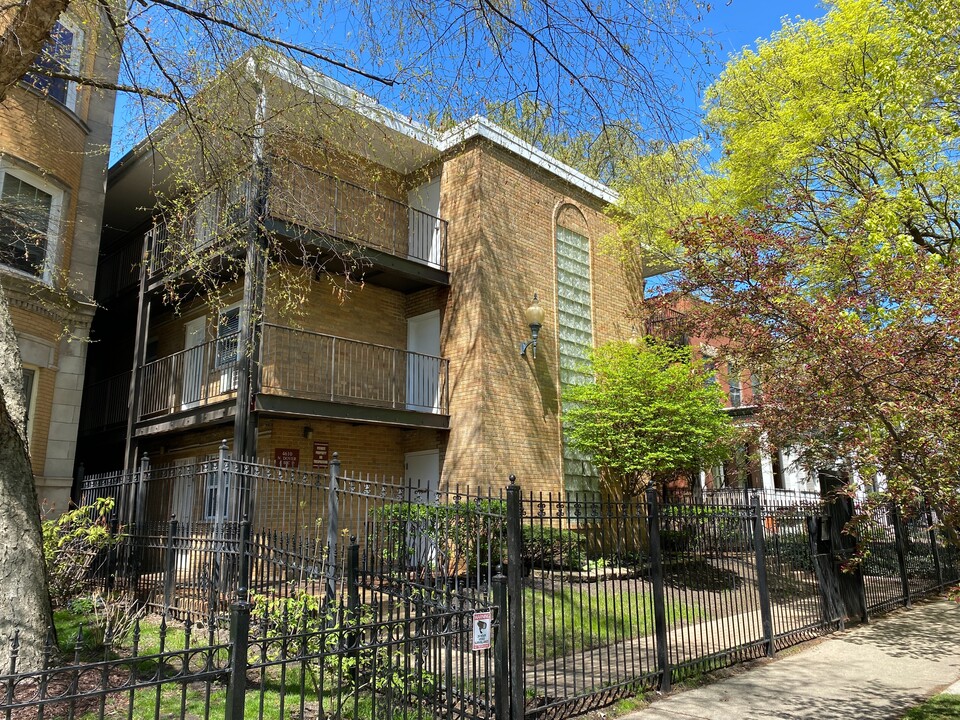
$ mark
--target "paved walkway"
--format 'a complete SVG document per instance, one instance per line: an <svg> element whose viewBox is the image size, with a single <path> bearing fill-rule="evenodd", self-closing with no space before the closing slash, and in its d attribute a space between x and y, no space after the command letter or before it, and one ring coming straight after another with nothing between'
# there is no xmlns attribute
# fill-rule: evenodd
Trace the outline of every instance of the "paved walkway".
<svg viewBox="0 0 960 720"><path fill-rule="evenodd" d="M625 716L624 720L748 720L766 718L833 720L883 720L900 718L909 708L960 680L960 605L940 599L875 619L872 623L828 636L808 649L785 653L779 659L696 689L677 692L654 702L647 709Z"/></svg>

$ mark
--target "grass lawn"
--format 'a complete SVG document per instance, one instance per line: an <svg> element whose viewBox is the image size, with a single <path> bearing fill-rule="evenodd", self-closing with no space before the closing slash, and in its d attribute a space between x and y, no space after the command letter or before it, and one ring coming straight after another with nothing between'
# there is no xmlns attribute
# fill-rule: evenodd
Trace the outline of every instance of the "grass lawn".
<svg viewBox="0 0 960 720"><path fill-rule="evenodd" d="M955 720L960 717L960 695L941 694L934 697L922 704L913 708L903 716L905 720Z"/></svg>
<svg viewBox="0 0 960 720"><path fill-rule="evenodd" d="M423 720L433 720L430 686L426 678L412 679L407 690L426 699L409 706L398 698L386 705L382 693L375 696L367 687L356 690L343 680L350 675L347 665L338 673L336 667L327 667L324 672L314 659L303 673L299 660L291 659L284 671L277 665L263 672L250 670L243 717L288 718L339 716L362 719L376 717L391 720L413 717ZM185 683L172 680L157 686L111 693L104 701L104 717L109 718L183 718L223 717L226 701L226 684L220 681ZM72 662L79 630L83 628L80 656L81 661L96 662L104 659L104 649L93 626L92 616L63 609L54 613L61 651L66 662ZM136 663L136 671L141 683L161 672L167 677L180 671L178 659L169 660L164 668L158 668L157 661L146 657L160 651L160 622L152 617L142 621L137 655L144 658ZM94 720L100 716L99 698L79 702L71 714L80 720ZM185 630L176 624L167 628L163 650L179 650L185 647ZM202 629L192 634L191 647L205 647L208 642L208 633ZM129 656L133 641L131 635L110 656L117 658ZM45 713L51 717L66 716L69 708L50 705ZM191 667L202 667L204 655L191 657ZM123 680L130 666L121 664L118 679ZM227 634L221 630L214 642L223 643ZM217 658L216 666L224 666L224 658ZM304 698L305 712L301 713L301 698ZM314 682L322 683L319 694Z"/></svg>
<svg viewBox="0 0 960 720"><path fill-rule="evenodd" d="M654 613L652 596L629 589L606 589L587 584L582 586L567 586L553 590L528 588L524 590L524 635L525 655L527 662L550 660L569 654L600 647L654 633ZM667 621L670 625L679 619L688 621L701 619L703 615L697 608L675 602L667 604Z"/></svg>

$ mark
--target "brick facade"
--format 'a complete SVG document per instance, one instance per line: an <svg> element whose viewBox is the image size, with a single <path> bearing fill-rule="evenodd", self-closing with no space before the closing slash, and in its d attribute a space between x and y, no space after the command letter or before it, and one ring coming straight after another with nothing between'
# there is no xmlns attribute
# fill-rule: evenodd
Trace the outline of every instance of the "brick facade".
<svg viewBox="0 0 960 720"><path fill-rule="evenodd" d="M529 490L558 491L564 489L559 364L556 228L572 230L589 240L590 308L594 344L630 336L632 300L619 261L601 248L615 228L603 212L613 193L544 156L479 133L423 151L424 162L411 171L408 154L396 162L402 171L347 152L351 144L290 142L286 135L268 138L273 160L269 217L350 239L355 218L339 214L337 229L318 220L341 196L327 197L330 185L309 185L313 168L370 190L368 205L352 210L365 220L402 212L400 223L385 220L381 229L406 236L408 219L417 217L404 206L409 191L438 178L441 215L447 224L447 279L404 269L403 262L420 261L401 241L382 242L396 258L376 267L367 266L350 276L320 273L287 289L276 267L267 274L261 396L298 402L257 411L256 455L272 461L278 449L289 450L305 468L311 465L314 443L322 442L339 455L345 470L399 478L409 472L404 463L407 453L437 452L440 465L439 488L501 488L514 473ZM335 354L317 338L321 335L388 350L389 362L408 363L408 320L434 312L439 313L439 355L449 361L449 423L433 423L428 409L409 421L396 414L411 410L410 400L365 397L366 406L385 410L355 420L329 405L351 403L326 391L323 378L312 378L318 353ZM175 419L147 429L132 443L158 463L213 454L223 438L233 445L232 408L212 421L220 424L188 430L170 424L190 408L180 406L167 414ZM206 340L216 338L215 313L202 298L186 302L174 313L154 299L148 339L153 357L165 358L184 349L185 325L206 315ZM546 314L536 356L520 357L519 345L531 334L523 315L536 291ZM371 379L356 381L378 391L373 375L394 373L402 387L405 369L365 367L358 360L359 374L369 372ZM241 281L225 287L219 300L224 306L242 297ZM269 325L298 328L302 333L279 331Z"/></svg>
<svg viewBox="0 0 960 720"><path fill-rule="evenodd" d="M476 143L445 163L442 209L450 222L451 297L445 325L443 353L451 359L451 435L443 470L443 484L452 485L465 476L495 488L503 484L511 473L523 479L524 487L547 491L562 490L559 360L558 356L555 236L558 223L584 235L590 240L594 343L629 336L629 303L618 262L599 247L613 229L599 202L490 143ZM539 338L536 358L519 356L519 344L530 335L523 313L537 291L546 315Z"/></svg>
<svg viewBox="0 0 960 720"><path fill-rule="evenodd" d="M48 257L49 276L43 279L0 265L0 277L8 300L24 366L35 372L29 445L38 494L46 512L61 512L67 508L73 476L79 415L87 349L85 342L93 315L90 299L96 272L108 148L111 141L114 93L78 87L72 110L22 84L11 89L0 107L0 164L46 186L61 199L55 252ZM80 73L109 80L116 77L116 48L101 9L77 3L66 12L83 31Z"/></svg>

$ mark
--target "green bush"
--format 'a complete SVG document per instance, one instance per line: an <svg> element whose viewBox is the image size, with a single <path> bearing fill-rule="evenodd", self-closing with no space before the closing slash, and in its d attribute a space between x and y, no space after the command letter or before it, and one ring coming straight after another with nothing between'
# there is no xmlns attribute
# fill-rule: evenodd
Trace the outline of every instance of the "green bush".
<svg viewBox="0 0 960 720"><path fill-rule="evenodd" d="M100 498L90 505L80 507L67 512L55 519L43 522L43 543L45 564L47 569L51 599L54 608L64 607L70 600L85 592L91 572L106 559L106 550L122 541L122 535L110 533L108 518L114 506L113 498Z"/></svg>
<svg viewBox="0 0 960 720"><path fill-rule="evenodd" d="M375 520L369 539L380 560L387 568L401 571L411 568L422 568L453 575L469 574L483 567L494 566L506 560L505 523L506 511L505 502L497 500L477 500L451 504L435 504L397 503L378 508L374 514Z"/></svg>
<svg viewBox="0 0 960 720"><path fill-rule="evenodd" d="M664 551L682 551L694 547L707 551L713 550L736 551L746 550L752 548L752 538L748 525L750 521L743 508L723 506L678 504L662 506L661 511L662 520L661 540ZM673 546L666 545L665 538L669 538Z"/></svg>
<svg viewBox="0 0 960 720"><path fill-rule="evenodd" d="M696 531L694 527L690 526L679 529L667 529L661 530L660 536L661 546L664 552L683 552L688 550L692 545L696 537Z"/></svg>
<svg viewBox="0 0 960 720"><path fill-rule="evenodd" d="M522 554L525 567L548 570L580 570L587 564L586 537L575 531L538 525L525 525L522 529L523 548Z"/></svg>
<svg viewBox="0 0 960 720"><path fill-rule="evenodd" d="M812 550L809 537L805 532L801 533L779 533L774 536L765 537L765 552L767 558L789 566L796 570L811 572L814 571Z"/></svg>

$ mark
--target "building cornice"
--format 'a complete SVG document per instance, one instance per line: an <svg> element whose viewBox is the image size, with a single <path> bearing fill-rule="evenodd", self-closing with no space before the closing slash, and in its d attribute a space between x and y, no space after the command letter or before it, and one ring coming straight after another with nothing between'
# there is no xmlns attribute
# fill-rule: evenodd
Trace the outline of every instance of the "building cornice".
<svg viewBox="0 0 960 720"><path fill-rule="evenodd" d="M60 325L74 334L87 337L96 307L93 303L82 300L74 294L62 291L56 291L43 283L0 269L0 276L8 305L52 321Z"/></svg>

